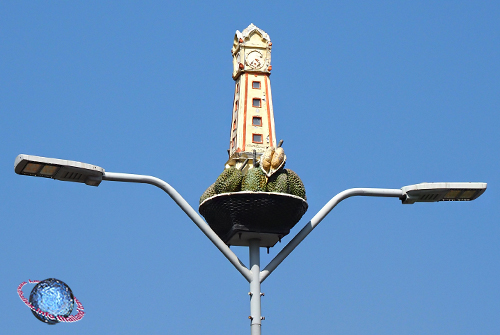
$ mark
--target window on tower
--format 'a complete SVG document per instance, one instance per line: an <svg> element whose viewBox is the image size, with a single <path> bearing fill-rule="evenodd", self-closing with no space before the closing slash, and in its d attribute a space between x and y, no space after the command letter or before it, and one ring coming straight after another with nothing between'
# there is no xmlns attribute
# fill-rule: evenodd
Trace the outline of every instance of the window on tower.
<svg viewBox="0 0 500 335"><path fill-rule="evenodd" d="M239 104L238 100L236 100L235 105L235 109L233 110L237 111L238 110L238 106Z"/></svg>
<svg viewBox="0 0 500 335"><path fill-rule="evenodd" d="M262 138L262 134L252 134L252 142L254 143L258 143L262 144L263 143Z"/></svg>
<svg viewBox="0 0 500 335"><path fill-rule="evenodd" d="M262 126L262 118L260 117L255 117L255 115L252 119L252 125L255 126Z"/></svg>
<svg viewBox="0 0 500 335"><path fill-rule="evenodd" d="M260 81L253 81L252 84L252 88L255 89L259 89L261 88L261 84Z"/></svg>
<svg viewBox="0 0 500 335"><path fill-rule="evenodd" d="M261 99L259 98L253 98L252 102L252 106L255 107L259 107L260 109L261 105Z"/></svg>

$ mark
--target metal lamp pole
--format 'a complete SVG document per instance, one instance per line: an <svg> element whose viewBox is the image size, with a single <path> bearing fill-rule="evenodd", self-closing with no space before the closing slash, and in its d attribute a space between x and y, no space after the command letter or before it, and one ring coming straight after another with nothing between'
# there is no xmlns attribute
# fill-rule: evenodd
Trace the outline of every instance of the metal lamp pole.
<svg viewBox="0 0 500 335"><path fill-rule="evenodd" d="M401 199L403 203L411 204L415 202L433 202L445 200L454 201L474 200L486 191L486 183L425 183L407 186L400 189L362 188L356 188L348 189L334 196L273 259L261 272L260 265L260 239L256 238L249 241L249 254L250 268L249 270L200 216L174 188L164 181L153 176L109 172L105 172L103 168L86 163L28 155L19 155L15 161L15 172L19 174L50 178L58 180L84 183L91 186L98 186L102 180L124 182L151 184L165 191L213 243L243 276L250 284L250 305L251 335L260 335L262 319L261 310L261 284L279 265L329 213L335 206L343 200L353 196L394 197Z"/></svg>

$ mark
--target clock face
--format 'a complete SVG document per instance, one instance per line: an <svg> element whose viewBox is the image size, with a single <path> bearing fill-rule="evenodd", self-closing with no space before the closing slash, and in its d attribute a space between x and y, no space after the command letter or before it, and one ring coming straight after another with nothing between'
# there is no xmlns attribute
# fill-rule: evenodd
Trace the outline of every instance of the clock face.
<svg viewBox="0 0 500 335"><path fill-rule="evenodd" d="M246 65L250 67L250 68L257 69L261 68L264 64L264 62L263 55L258 51L255 50L250 52L246 55L246 62L245 60Z"/></svg>

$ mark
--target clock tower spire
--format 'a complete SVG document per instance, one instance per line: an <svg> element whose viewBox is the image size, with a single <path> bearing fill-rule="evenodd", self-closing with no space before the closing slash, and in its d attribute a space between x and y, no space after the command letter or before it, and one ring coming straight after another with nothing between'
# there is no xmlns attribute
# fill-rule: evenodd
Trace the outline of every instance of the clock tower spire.
<svg viewBox="0 0 500 335"><path fill-rule="evenodd" d="M269 147L276 146L275 126L270 82L271 62L271 51L272 45L269 35L251 23L243 32L236 31L231 51L233 58L233 71L232 76L235 82L235 88L230 136L229 159L226 165L240 167L246 159L253 160L253 149L259 156Z"/></svg>

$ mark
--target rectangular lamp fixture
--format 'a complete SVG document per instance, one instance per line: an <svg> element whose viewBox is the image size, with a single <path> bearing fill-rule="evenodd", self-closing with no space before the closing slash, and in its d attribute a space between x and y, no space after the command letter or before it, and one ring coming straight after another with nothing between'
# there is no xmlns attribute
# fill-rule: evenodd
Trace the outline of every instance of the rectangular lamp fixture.
<svg viewBox="0 0 500 335"><path fill-rule="evenodd" d="M416 202L426 202L449 201L470 201L475 199L485 192L487 185L486 183L462 182L464 183L422 183L414 185L406 186L402 188L403 194L401 198L403 204L412 204Z"/></svg>
<svg viewBox="0 0 500 335"><path fill-rule="evenodd" d="M105 171L103 168L90 164L74 161L20 154L16 157L15 164L15 173L22 175L26 175L50 178L63 181L80 182L92 186L98 186L102 180L102 177Z"/></svg>

